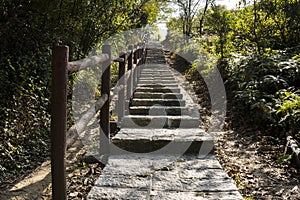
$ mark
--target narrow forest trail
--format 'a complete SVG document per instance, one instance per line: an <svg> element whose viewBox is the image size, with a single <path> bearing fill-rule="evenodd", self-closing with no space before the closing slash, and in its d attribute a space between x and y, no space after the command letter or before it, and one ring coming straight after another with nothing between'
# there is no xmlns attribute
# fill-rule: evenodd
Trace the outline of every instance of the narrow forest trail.
<svg viewBox="0 0 300 200"><path fill-rule="evenodd" d="M223 170L213 154L213 138L199 127L200 118L197 108L190 97L176 79L177 73L166 65L161 45L157 42L151 42L147 54L146 63L142 68L137 87L130 102L129 110L122 120L121 129L112 139L112 155L108 158L108 162L101 175L88 195L87 199L192 199L243 199L233 182Z"/></svg>

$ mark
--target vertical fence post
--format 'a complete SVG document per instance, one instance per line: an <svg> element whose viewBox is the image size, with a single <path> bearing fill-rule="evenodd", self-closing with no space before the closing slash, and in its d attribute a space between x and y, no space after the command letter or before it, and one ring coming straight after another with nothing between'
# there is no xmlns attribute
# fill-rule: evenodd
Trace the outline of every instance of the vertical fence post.
<svg viewBox="0 0 300 200"><path fill-rule="evenodd" d="M138 58L138 45L134 45L134 57L133 55L134 59L134 64L137 64Z"/></svg>
<svg viewBox="0 0 300 200"><path fill-rule="evenodd" d="M147 36L144 43L144 63L146 63L147 54L148 42L148 36Z"/></svg>
<svg viewBox="0 0 300 200"><path fill-rule="evenodd" d="M132 79L133 63L133 47L131 44L128 48L130 52L129 56L128 57L128 64L127 69L129 73L129 78L128 76L127 85L126 83L127 87L126 96L128 101L130 100L132 92Z"/></svg>
<svg viewBox="0 0 300 200"><path fill-rule="evenodd" d="M139 52L140 50L140 57L139 55L140 60L139 64L140 62L137 75L137 80L139 76L140 76L143 64L144 64L144 55L143 57L144 53L144 50L143 52L144 48L144 44L142 43L140 43L140 47Z"/></svg>
<svg viewBox="0 0 300 200"><path fill-rule="evenodd" d="M140 43L139 50L140 54L139 57L141 60L141 64L143 64L142 60L143 62L142 58L143 54L143 43Z"/></svg>
<svg viewBox="0 0 300 200"><path fill-rule="evenodd" d="M67 199L66 186L65 160L66 150L66 142L67 120L67 70L68 64L69 48L66 46L54 46L52 53L53 53L52 60L52 81L51 112L51 162L52 184L52 200L63 200Z"/></svg>
<svg viewBox="0 0 300 200"><path fill-rule="evenodd" d="M140 47L141 49L140 43L138 43L137 48L137 59L140 59L140 54L141 56L140 51ZM137 64L141 63L140 62L140 60L136 61L139 62Z"/></svg>
<svg viewBox="0 0 300 200"><path fill-rule="evenodd" d="M143 64L145 64L146 56L146 44L144 41L143 46L143 51L142 56Z"/></svg>
<svg viewBox="0 0 300 200"><path fill-rule="evenodd" d="M136 80L136 85L137 87L138 80L140 69L142 63L141 62L141 54L142 56L141 47L142 49L141 43L139 43L137 49L138 47L137 52L138 50L137 57L138 61L136 71L135 82Z"/></svg>
<svg viewBox="0 0 300 200"><path fill-rule="evenodd" d="M128 78L125 84L126 84L126 95L125 106L125 110L126 114L129 114L129 105L132 92L132 77L133 61L133 46L131 45L128 46L129 53L127 61L128 62L127 67Z"/></svg>
<svg viewBox="0 0 300 200"><path fill-rule="evenodd" d="M137 72L139 61L138 62L139 56L139 46L137 45L135 45L134 56L134 62L135 66L133 70L133 86L134 90L137 84Z"/></svg>
<svg viewBox="0 0 300 200"><path fill-rule="evenodd" d="M121 121L124 115L124 108L125 104L124 99L125 101L124 94L124 90L125 88L124 83L124 79L126 60L126 55L124 54L121 56L120 57L125 60L123 62L119 62L119 75L118 73L119 84L122 88L118 93L118 122L122 122Z"/></svg>
<svg viewBox="0 0 300 200"><path fill-rule="evenodd" d="M108 95L108 99L103 106L100 111L100 155L108 156L110 152L110 146L109 148L110 142L110 113L109 108L110 100L109 102L110 94L110 75L111 55L111 46L109 45L103 45L102 48L102 53L107 54L109 55L109 59L105 62L102 65L101 87L101 95L105 95L106 94Z"/></svg>

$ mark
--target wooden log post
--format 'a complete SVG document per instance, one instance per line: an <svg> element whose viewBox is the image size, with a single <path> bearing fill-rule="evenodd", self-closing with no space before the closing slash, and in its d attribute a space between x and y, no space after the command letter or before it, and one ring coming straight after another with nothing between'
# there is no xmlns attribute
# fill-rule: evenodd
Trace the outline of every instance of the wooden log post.
<svg viewBox="0 0 300 200"><path fill-rule="evenodd" d="M142 50L143 46L142 45L144 44L140 43L139 42L138 53L139 51L138 56L139 61L138 65L136 77L137 83L138 81L141 70L141 67L143 63L142 62Z"/></svg>
<svg viewBox="0 0 300 200"><path fill-rule="evenodd" d="M131 45L128 46L129 53L127 61L127 69L128 77L125 84L126 84L126 92L125 109L125 113L128 114L129 114L129 105L132 93L132 76L133 60L133 46Z"/></svg>
<svg viewBox="0 0 300 200"><path fill-rule="evenodd" d="M108 156L110 152L110 112L109 107L110 101L109 103L110 91L110 75L111 55L111 46L109 45L103 45L102 48L102 53L107 54L108 54L109 58L108 60L103 63L102 62L102 67L101 88L101 95L108 95L108 99L104 104L100 111L100 155Z"/></svg>
<svg viewBox="0 0 300 200"><path fill-rule="evenodd" d="M141 43L138 43L137 50L137 56L139 60L141 57ZM138 61L139 63L137 64L140 64L140 60Z"/></svg>
<svg viewBox="0 0 300 200"><path fill-rule="evenodd" d="M144 64L145 64L147 59L145 58L147 58L147 54L148 42L148 38L147 36L144 44Z"/></svg>
<svg viewBox="0 0 300 200"><path fill-rule="evenodd" d="M137 84L137 71L139 63L139 46L137 45L135 45L134 58L134 62L135 66L133 70L133 88L134 90Z"/></svg>
<svg viewBox="0 0 300 200"><path fill-rule="evenodd" d="M132 91L132 77L133 61L133 47L131 44L128 48L130 53L129 54L128 59L128 63L127 70L129 74L127 82L126 95L127 98L125 98L129 101L131 97Z"/></svg>
<svg viewBox="0 0 300 200"><path fill-rule="evenodd" d="M118 122L122 122L121 121L124 115L125 98L124 95L125 95L124 90L125 89L124 84L125 83L124 78L126 62L126 55L124 54L121 56L119 56L125 60L123 62L119 62L119 75L118 73L119 84L122 88L118 93Z"/></svg>
<svg viewBox="0 0 300 200"><path fill-rule="evenodd" d="M133 47L134 51L134 53L133 58L134 56L133 60L134 58L134 64L137 64L138 58L138 45L134 45L134 49Z"/></svg>
<svg viewBox="0 0 300 200"><path fill-rule="evenodd" d="M67 83L69 48L66 46L57 46L53 48L52 65L52 84L51 107L51 163L52 185L52 200L63 200L67 199L66 186L65 158L66 152L66 142L67 120Z"/></svg>
<svg viewBox="0 0 300 200"><path fill-rule="evenodd" d="M140 76L144 62L144 43L140 43L140 50L139 48L140 56L139 54L140 60L138 70L137 77L137 81Z"/></svg>
<svg viewBox="0 0 300 200"><path fill-rule="evenodd" d="M145 64L146 60L146 51L147 53L146 48L146 43L143 43L143 56L142 54L143 58L143 64Z"/></svg>

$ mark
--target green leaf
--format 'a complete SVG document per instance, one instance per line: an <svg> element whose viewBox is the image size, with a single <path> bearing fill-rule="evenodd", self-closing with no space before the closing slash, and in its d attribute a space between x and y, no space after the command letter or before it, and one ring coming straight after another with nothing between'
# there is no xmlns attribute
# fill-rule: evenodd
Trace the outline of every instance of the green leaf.
<svg viewBox="0 0 300 200"><path fill-rule="evenodd" d="M290 154L286 154L277 159L276 163L278 164L282 164L287 162L291 160L293 156L294 153Z"/></svg>

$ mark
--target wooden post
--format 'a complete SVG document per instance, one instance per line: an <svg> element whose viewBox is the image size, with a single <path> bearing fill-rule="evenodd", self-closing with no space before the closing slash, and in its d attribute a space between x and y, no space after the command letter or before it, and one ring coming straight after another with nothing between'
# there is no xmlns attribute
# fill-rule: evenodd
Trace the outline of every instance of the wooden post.
<svg viewBox="0 0 300 200"><path fill-rule="evenodd" d="M140 43L137 44L137 48L136 50L137 52L136 51L137 59L137 66L139 64L140 54Z"/></svg>
<svg viewBox="0 0 300 200"><path fill-rule="evenodd" d="M139 46L139 54L140 64L142 64L142 60L143 50L143 43L140 43Z"/></svg>
<svg viewBox="0 0 300 200"><path fill-rule="evenodd" d="M103 45L102 48L102 53L107 54L109 55L109 59L103 63L102 62L102 67L101 88L101 95L107 94L108 95L108 99L103 106L100 111L100 155L107 155L111 152L109 147L110 143L110 114L109 108L110 100L109 102L110 96L110 75L111 55L111 46L109 45Z"/></svg>
<svg viewBox="0 0 300 200"><path fill-rule="evenodd" d="M133 47L131 44L128 48L130 52L129 56L128 57L128 64L127 68L129 75L126 85L127 85L126 93L126 97L127 101L129 101L131 97L132 91L132 77L133 61Z"/></svg>
<svg viewBox="0 0 300 200"><path fill-rule="evenodd" d="M148 37L146 37L146 40L144 44L144 64L145 64L147 59L145 58L147 58L147 54L148 42Z"/></svg>
<svg viewBox="0 0 300 200"><path fill-rule="evenodd" d="M140 43L140 54L139 58L140 57L139 67L138 68L137 79L137 81L140 76L141 72L144 62L144 43Z"/></svg>
<svg viewBox="0 0 300 200"><path fill-rule="evenodd" d="M139 63L138 64L139 60L138 61L139 57L139 46L137 45L135 45L134 52L134 62L135 66L133 70L133 90L134 90L137 84L137 68L139 67L137 67Z"/></svg>
<svg viewBox="0 0 300 200"><path fill-rule="evenodd" d="M55 46L52 51L53 54L52 59L52 84L51 107L51 163L52 185L52 200L63 200L67 199L66 186L65 160L66 150L66 142L67 120L67 74L69 50L68 46Z"/></svg>
<svg viewBox="0 0 300 200"><path fill-rule="evenodd" d="M124 79L126 60L126 55L124 54L121 56L119 56L125 60L123 62L119 62L119 75L118 73L119 84L122 88L118 93L118 122L122 122L121 121L124 115L124 108L125 104L124 99L125 101L124 94L125 94L124 91L125 87L124 86Z"/></svg>
<svg viewBox="0 0 300 200"><path fill-rule="evenodd" d="M128 49L130 53L128 57L128 71L132 69L133 65L133 45L129 45L128 48Z"/></svg>
<svg viewBox="0 0 300 200"><path fill-rule="evenodd" d="M134 45L134 64L137 64L138 58L138 45Z"/></svg>
<svg viewBox="0 0 300 200"><path fill-rule="evenodd" d="M146 56L146 45L147 44L143 43L142 56L142 63L145 64Z"/></svg>

